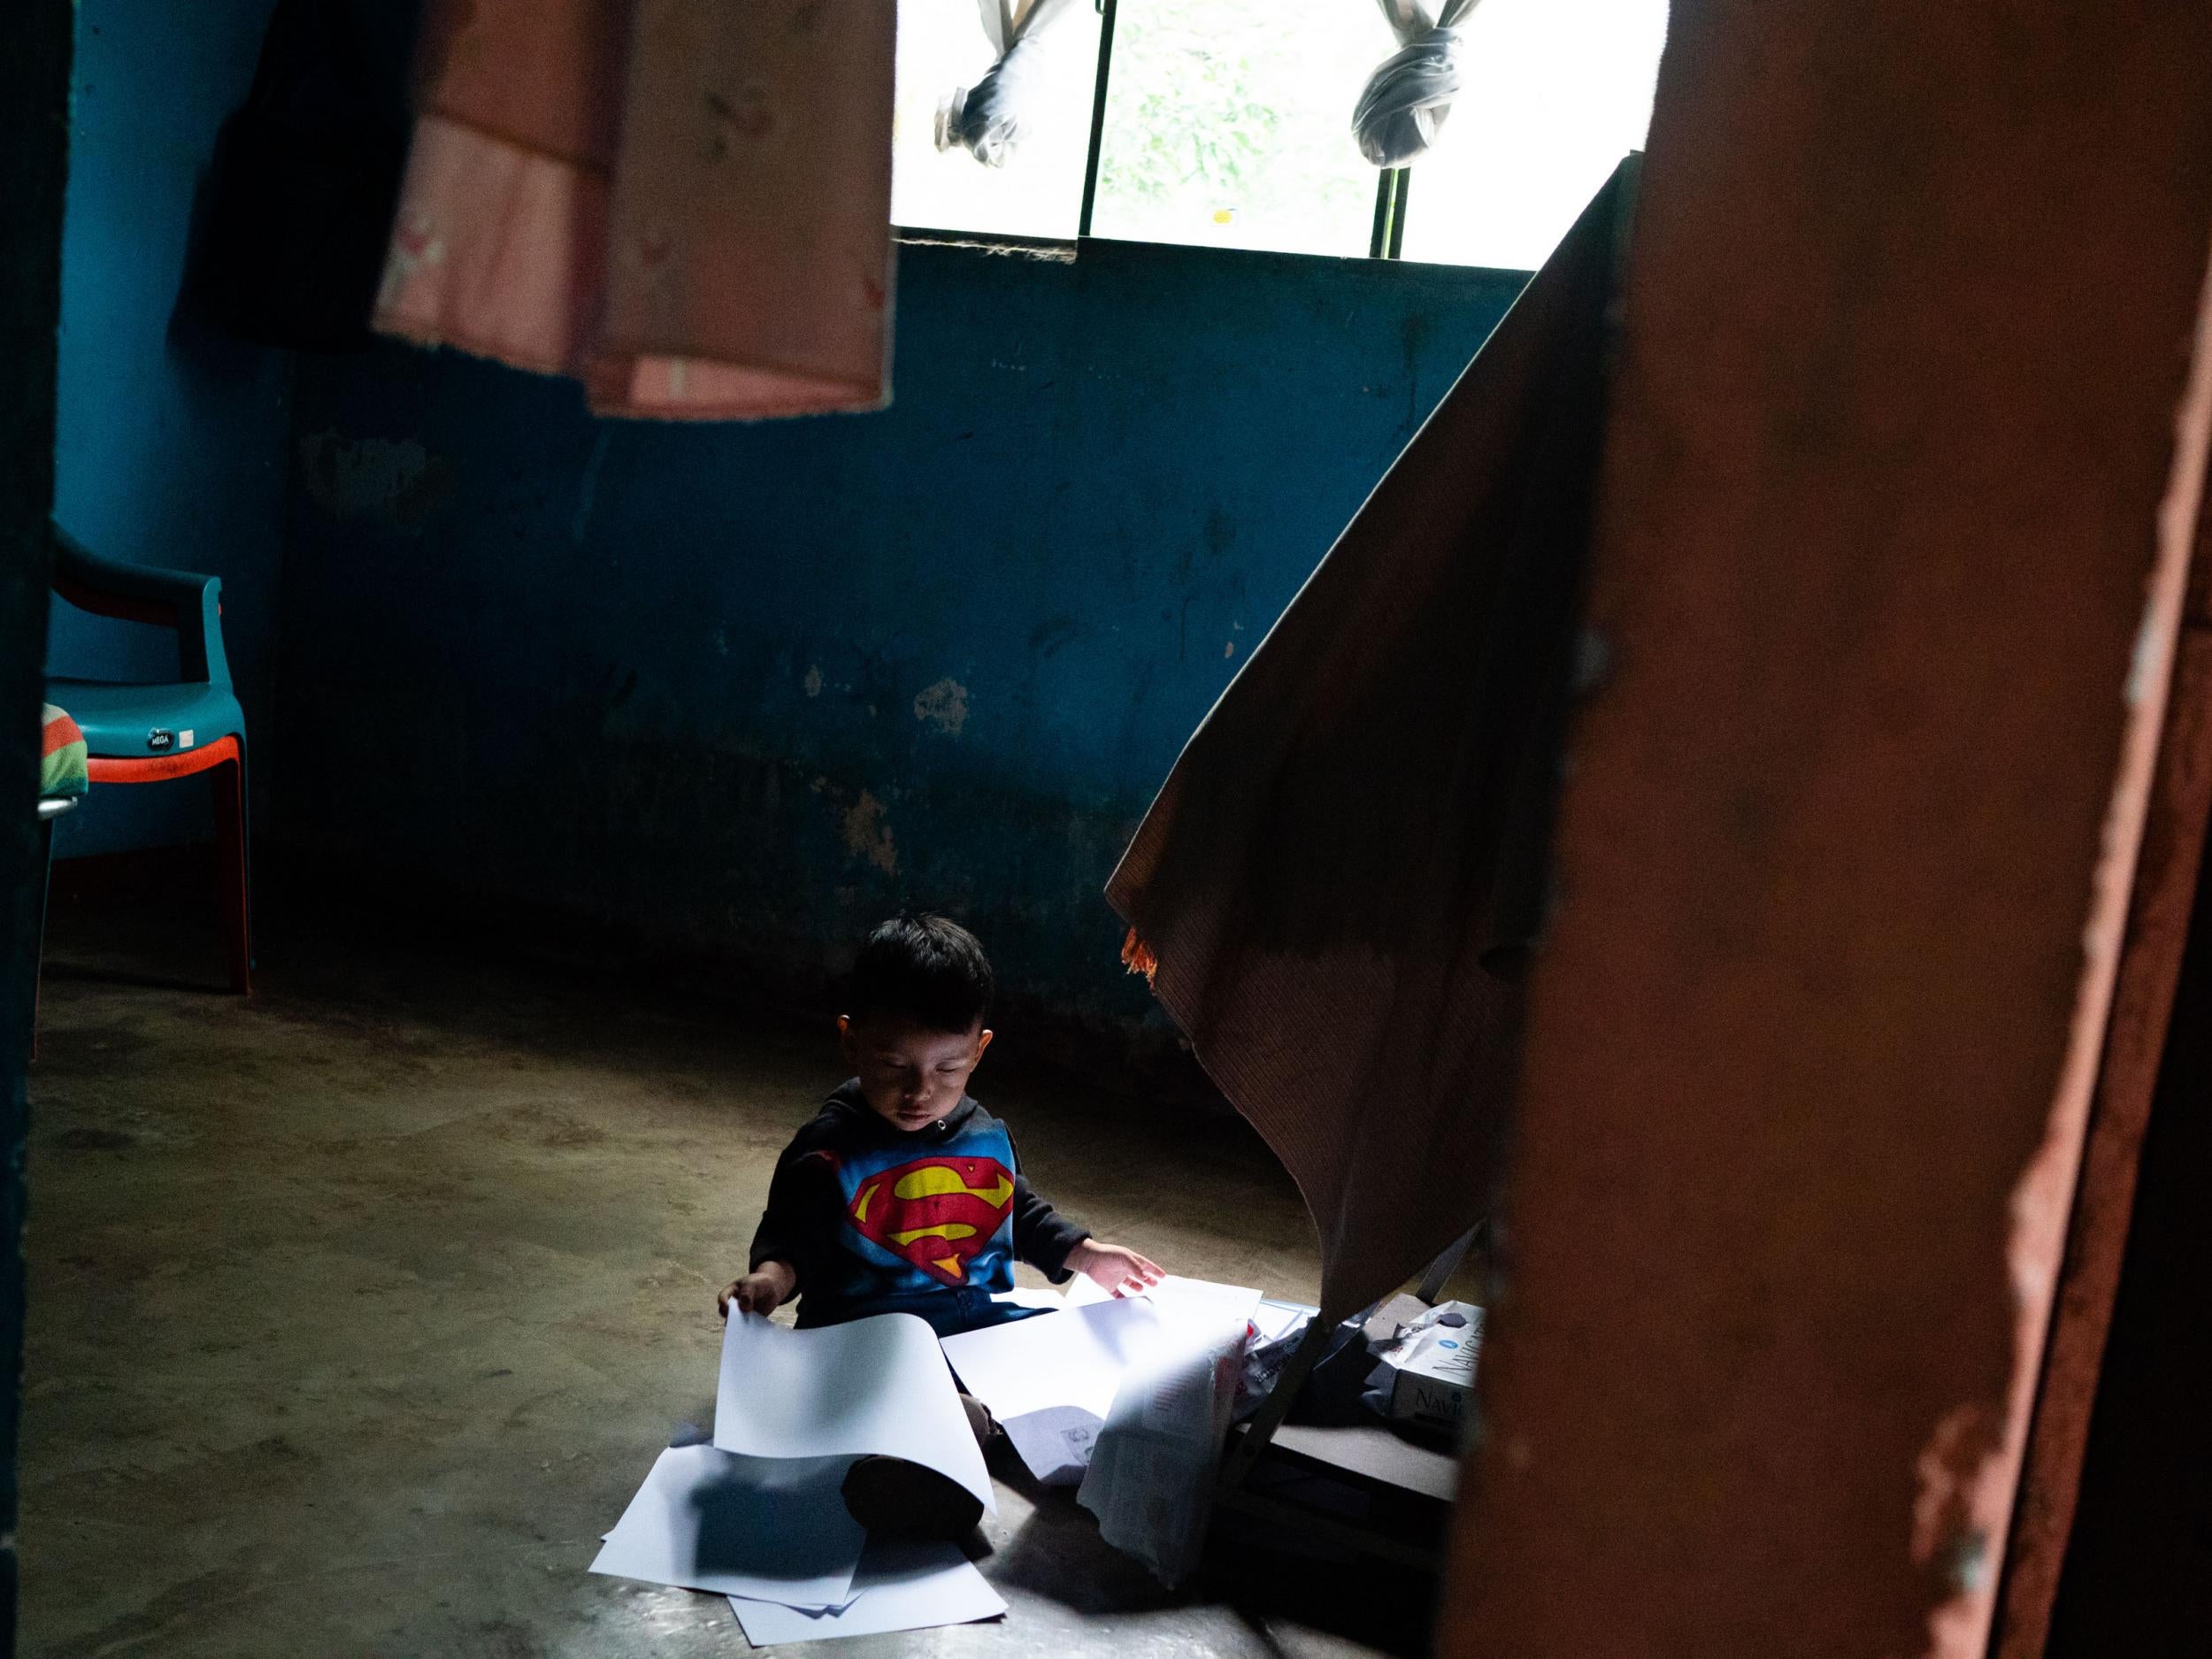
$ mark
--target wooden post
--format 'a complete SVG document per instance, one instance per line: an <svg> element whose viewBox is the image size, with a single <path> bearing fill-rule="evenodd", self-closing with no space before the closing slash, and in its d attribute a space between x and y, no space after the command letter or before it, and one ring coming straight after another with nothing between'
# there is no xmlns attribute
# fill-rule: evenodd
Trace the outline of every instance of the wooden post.
<svg viewBox="0 0 2212 1659"><path fill-rule="evenodd" d="M2090 15L2056 3L1677 0L1643 180L1594 544L1589 660L1606 665L1571 733L1555 854L1561 907L1533 977L1517 1162L1506 1210L1507 1283L1485 1350L1486 1440L1471 1471L1438 1637L1443 1655L1980 1655L1985 1651L2154 771L2212 416L2201 303L2212 233L2212 10L2179 0Z"/></svg>
<svg viewBox="0 0 2212 1659"><path fill-rule="evenodd" d="M24 1304L21 1249L26 1133L25 1067L34 1009L43 872L36 810L43 670L51 557L49 523L53 495L59 281L74 7L66 0L26 0L11 12L7 50L0 54L0 904L6 911L5 1012L0 1018L0 1647L12 1652L16 1605L17 1451Z"/></svg>
<svg viewBox="0 0 2212 1659"><path fill-rule="evenodd" d="M2170 710L2139 856L2111 1017L2106 1037L2008 1558L1994 1651L2005 1659L2032 1659L2043 1652L2070 1539L2092 1416L2130 1227L2139 1171L2197 899L2212 796L2212 515L2202 515L2170 698Z"/></svg>

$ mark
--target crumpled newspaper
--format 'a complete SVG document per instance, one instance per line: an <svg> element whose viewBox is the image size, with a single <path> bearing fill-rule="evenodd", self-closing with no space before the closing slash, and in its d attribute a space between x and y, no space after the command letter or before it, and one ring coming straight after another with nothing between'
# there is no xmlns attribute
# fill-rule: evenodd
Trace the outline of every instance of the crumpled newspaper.
<svg viewBox="0 0 2212 1659"><path fill-rule="evenodd" d="M1097 1516L1105 1541L1144 1562L1171 1588L1195 1568L1203 1548L1216 1476L1241 1371L1248 1324L1225 1318L1185 1322L1125 1374L1094 1448L1077 1501Z"/></svg>

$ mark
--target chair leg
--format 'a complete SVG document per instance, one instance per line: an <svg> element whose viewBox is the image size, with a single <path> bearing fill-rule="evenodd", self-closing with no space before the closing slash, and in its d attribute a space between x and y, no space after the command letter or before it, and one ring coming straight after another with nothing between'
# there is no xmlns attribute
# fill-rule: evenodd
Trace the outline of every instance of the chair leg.
<svg viewBox="0 0 2212 1659"><path fill-rule="evenodd" d="M250 994L252 964L246 771L242 741L238 760L217 765L209 772L213 793L217 837L216 849L233 991L241 995Z"/></svg>

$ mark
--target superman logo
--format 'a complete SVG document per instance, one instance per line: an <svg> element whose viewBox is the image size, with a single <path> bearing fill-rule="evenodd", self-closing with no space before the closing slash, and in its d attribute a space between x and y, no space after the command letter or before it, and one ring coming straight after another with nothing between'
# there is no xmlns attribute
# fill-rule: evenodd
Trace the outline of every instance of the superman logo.
<svg viewBox="0 0 2212 1659"><path fill-rule="evenodd" d="M968 1263L984 1248L1010 1210L1015 1183L1004 1166L993 1158L938 1156L918 1160L864 1178L848 1210L852 1225L863 1235L939 1281L956 1286L964 1284Z"/></svg>

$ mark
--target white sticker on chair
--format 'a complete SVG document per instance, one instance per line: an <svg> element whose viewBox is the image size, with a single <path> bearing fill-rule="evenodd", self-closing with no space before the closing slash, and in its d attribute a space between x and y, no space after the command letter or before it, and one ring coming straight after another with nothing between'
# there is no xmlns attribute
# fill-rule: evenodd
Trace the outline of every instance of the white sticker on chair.
<svg viewBox="0 0 2212 1659"><path fill-rule="evenodd" d="M180 731L178 734L178 744L180 749L188 749L194 746L196 735L194 729L187 728Z"/></svg>

